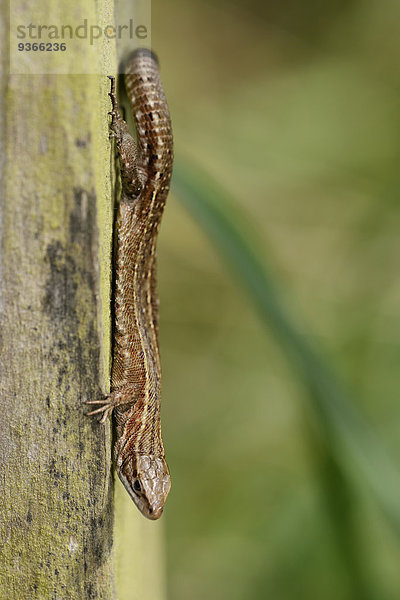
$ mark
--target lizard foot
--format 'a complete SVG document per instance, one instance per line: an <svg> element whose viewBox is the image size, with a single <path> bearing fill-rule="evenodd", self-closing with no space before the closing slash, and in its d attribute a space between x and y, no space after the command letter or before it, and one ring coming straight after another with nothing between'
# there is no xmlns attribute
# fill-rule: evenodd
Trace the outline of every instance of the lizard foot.
<svg viewBox="0 0 400 600"><path fill-rule="evenodd" d="M84 404L93 405L99 405L98 407L88 413L87 416L99 415L102 414L100 421L102 424L106 421L108 417L112 415L114 408L126 404L132 404L136 401L137 395L137 384L127 384L126 386L114 391L105 398L98 400L87 400Z"/></svg>

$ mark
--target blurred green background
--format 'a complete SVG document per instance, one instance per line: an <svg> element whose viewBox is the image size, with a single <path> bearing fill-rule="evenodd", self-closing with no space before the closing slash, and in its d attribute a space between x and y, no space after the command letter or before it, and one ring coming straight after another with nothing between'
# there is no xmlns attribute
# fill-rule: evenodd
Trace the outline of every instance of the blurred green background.
<svg viewBox="0 0 400 600"><path fill-rule="evenodd" d="M152 0L152 45L160 57L163 79L173 119L177 160L175 179L159 238L159 277L163 374L163 428L173 485L165 513L170 600L229 599L399 599L400 593L400 487L397 466L400 458L398 384L400 311L399 248L400 79L399 62L400 3L389 0L329 0L238 1Z"/></svg>

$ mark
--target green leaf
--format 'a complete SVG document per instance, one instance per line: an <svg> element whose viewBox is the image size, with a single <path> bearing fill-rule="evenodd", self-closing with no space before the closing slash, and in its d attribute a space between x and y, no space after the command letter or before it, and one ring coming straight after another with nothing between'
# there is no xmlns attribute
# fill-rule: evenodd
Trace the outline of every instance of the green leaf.
<svg viewBox="0 0 400 600"><path fill-rule="evenodd" d="M275 279L268 270L260 248L257 244L255 231L248 224L227 192L209 175L191 163L183 162L181 158L176 164L173 182L175 192L197 222L206 232L216 247L260 314L263 324L274 333L278 342L284 349L293 368L309 389L308 397L328 451L343 474L352 480L367 485L400 537L400 473L378 436L360 414L350 396L323 354L308 337L304 337L299 331L285 303L284 294L279 290Z"/></svg>

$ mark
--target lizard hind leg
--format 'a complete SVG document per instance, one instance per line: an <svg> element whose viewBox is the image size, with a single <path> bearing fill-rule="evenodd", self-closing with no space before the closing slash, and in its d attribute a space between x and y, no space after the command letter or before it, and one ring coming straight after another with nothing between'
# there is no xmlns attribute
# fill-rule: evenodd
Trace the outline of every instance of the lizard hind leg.
<svg viewBox="0 0 400 600"><path fill-rule="evenodd" d="M111 82L111 86L109 94L112 105L112 110L108 113L111 117L110 130L110 139L114 137L119 158L120 171L123 189L130 197L135 198L138 196L143 186L145 176L140 167L140 159L136 142L130 133L127 124L122 116L115 90L115 77L109 76Z"/></svg>
<svg viewBox="0 0 400 600"><path fill-rule="evenodd" d="M129 134L126 122L123 118L121 113L116 95L115 88L115 77L111 76L108 76L111 82L111 86L109 94L108 94L111 100L112 106L112 110L108 113L112 118L110 126L112 132L112 136L121 141L124 134Z"/></svg>

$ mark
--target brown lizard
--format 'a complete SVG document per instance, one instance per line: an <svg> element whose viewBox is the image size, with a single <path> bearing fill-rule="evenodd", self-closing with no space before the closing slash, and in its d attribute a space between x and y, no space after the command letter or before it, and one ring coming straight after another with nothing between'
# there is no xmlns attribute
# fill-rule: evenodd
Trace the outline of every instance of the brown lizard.
<svg viewBox="0 0 400 600"><path fill-rule="evenodd" d="M115 93L115 80L111 78L112 121L110 127L115 140L120 163L121 191L116 236L116 269L114 305L115 320L113 358L111 381L111 393L106 400L90 400L87 404L103 404L88 415L103 413L102 423L114 412L116 427L116 437L114 452L117 473L131 497L141 512L150 519L160 518L171 484L161 433L160 410L161 388L161 373L158 338L158 300L156 290L156 241L169 188L173 162L173 142L170 116L160 78L157 57L148 49L138 49L130 56L125 67L125 84L135 120L137 143L132 137L121 115Z"/></svg>

